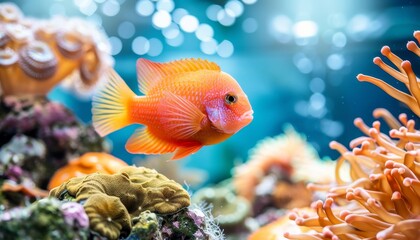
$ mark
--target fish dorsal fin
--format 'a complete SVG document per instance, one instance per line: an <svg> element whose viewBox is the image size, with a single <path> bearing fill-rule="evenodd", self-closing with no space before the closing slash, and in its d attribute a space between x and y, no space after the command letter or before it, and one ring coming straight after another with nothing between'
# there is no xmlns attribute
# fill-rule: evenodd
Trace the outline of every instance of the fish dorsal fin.
<svg viewBox="0 0 420 240"><path fill-rule="evenodd" d="M205 60L200 59L188 58L190 59L185 59L173 61L166 63L161 63L153 62L149 60L145 59L139 59L137 62L137 77L140 91L145 94L152 88L162 79L169 76L181 73L198 71L201 70L211 70L220 71L220 67L216 63Z"/></svg>

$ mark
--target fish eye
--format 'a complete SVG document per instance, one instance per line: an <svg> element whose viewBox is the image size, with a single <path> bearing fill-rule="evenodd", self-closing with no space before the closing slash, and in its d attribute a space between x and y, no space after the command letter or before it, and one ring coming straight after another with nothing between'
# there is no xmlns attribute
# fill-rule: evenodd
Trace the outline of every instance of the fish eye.
<svg viewBox="0 0 420 240"><path fill-rule="evenodd" d="M236 96L232 94L229 93L225 95L225 102L230 105L231 104L235 103L236 101L237 103L237 96Z"/></svg>

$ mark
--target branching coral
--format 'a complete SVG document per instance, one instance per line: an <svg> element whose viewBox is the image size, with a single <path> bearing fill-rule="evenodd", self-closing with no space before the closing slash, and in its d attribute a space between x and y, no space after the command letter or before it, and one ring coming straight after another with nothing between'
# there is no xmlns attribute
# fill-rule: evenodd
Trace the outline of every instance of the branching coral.
<svg viewBox="0 0 420 240"><path fill-rule="evenodd" d="M113 63L110 53L110 45L101 31L95 26L81 19L72 19L56 18L49 20L42 20L25 18L18 7L11 3L1 3L0 8L0 85L4 95L45 95L58 83L67 78L66 83L79 93L85 90L91 89L101 76Z"/></svg>
<svg viewBox="0 0 420 240"><path fill-rule="evenodd" d="M69 196L74 197L76 201L83 202L91 224L90 228L101 235L110 239L116 239L129 233L131 228L131 219L138 216L142 212L148 210L155 213L164 214L174 213L190 205L190 198L187 192L183 189L181 185L150 169L139 167L124 167L118 173L111 175L98 173L80 177L73 178L58 187L51 190L50 195L62 199Z"/></svg>
<svg viewBox="0 0 420 240"><path fill-rule="evenodd" d="M304 214L294 213L289 216L299 225L313 228L317 233L284 233L285 238L293 239L417 239L420 234L420 131L415 130L415 120L409 120L406 114L401 114L397 120L386 109L376 109L372 114L377 118L383 118L391 130L386 134L382 132L381 122L375 121L370 128L359 118L354 121L355 125L366 135L355 139L350 143L351 151L344 146L336 142L331 142L330 147L340 152L341 156L337 161L336 170L336 186L309 185L310 189L317 190L327 190L328 196L324 202L320 201L314 203L315 214ZM372 82L382 88L390 95L408 105L416 114L420 115L418 100L420 96L418 81L408 61L403 61L391 52L388 47L384 47L381 52L386 56L398 67L399 71L393 69L382 62L379 58L375 58L374 62L396 79L406 84L411 94L406 94L389 86L381 80L369 76L359 75L359 80ZM338 171L346 161L350 165L350 181L345 181ZM409 42L406 48L420 56L420 50L414 42ZM414 35L420 43L420 32L416 31Z"/></svg>

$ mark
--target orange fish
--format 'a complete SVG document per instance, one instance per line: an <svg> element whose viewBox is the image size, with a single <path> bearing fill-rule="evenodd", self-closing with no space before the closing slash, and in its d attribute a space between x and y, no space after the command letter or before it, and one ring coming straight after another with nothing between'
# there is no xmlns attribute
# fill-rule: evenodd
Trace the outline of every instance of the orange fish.
<svg viewBox="0 0 420 240"><path fill-rule="evenodd" d="M199 59L187 59L163 63L157 63L144 59L138 59L137 64L137 73L139 89L146 96L137 96L115 72L111 72L109 80L104 89L93 97L93 126L102 137L130 124L141 124L146 126L137 129L126 144L127 151L131 153L154 154L175 153L172 159L182 158L198 151L202 146L218 143L228 138L250 123L253 118L253 112L248 98L234 78L228 74L221 71L219 66L215 63Z"/></svg>

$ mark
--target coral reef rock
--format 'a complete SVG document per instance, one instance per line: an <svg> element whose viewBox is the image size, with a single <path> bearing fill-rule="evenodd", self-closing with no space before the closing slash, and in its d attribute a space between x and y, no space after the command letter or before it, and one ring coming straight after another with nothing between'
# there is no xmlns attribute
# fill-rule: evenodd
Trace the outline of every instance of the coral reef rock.
<svg viewBox="0 0 420 240"><path fill-rule="evenodd" d="M1 99L0 106L0 142L2 165L7 157L13 155L12 160L21 159L16 164L24 170L29 172L37 186L45 189L50 178L57 169L65 165L69 160L82 154L88 152L96 151L101 152L107 149L105 141L97 134L91 126L82 125L70 111L62 105L58 103L50 101L44 97L17 97L9 96Z"/></svg>
<svg viewBox="0 0 420 240"><path fill-rule="evenodd" d="M12 208L12 209L4 211L0 211L0 239L11 240L18 240L55 239L88 239L89 233L89 221L84 209L79 203L71 202L61 202L53 198L46 198L41 200L40 200L27 207Z"/></svg>
<svg viewBox="0 0 420 240"><path fill-rule="evenodd" d="M148 210L154 213L163 214L169 214L174 213L190 205L190 198L188 193L177 183L169 179L153 170L141 167L131 167L123 167L118 173L112 175L100 173L91 174L86 176L73 178L58 187L51 190L50 195L58 198L61 200L74 198L74 200L84 203L84 207L89 217L91 230L97 232L102 236L112 239L116 239L121 236L126 236L130 233L132 226L132 219L139 216L141 212Z"/></svg>

